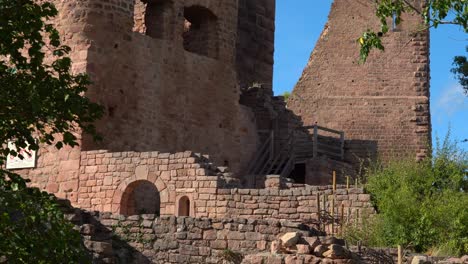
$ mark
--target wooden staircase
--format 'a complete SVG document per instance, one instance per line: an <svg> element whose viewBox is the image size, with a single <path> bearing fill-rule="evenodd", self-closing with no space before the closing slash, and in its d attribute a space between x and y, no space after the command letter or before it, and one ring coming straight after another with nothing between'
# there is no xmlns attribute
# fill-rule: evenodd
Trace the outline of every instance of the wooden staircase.
<svg viewBox="0 0 468 264"><path fill-rule="evenodd" d="M269 131L265 130L259 131L260 138L265 138L250 164L247 171L250 180L249 185L255 188L257 184L257 180L260 176L273 175L279 175L283 179L288 178L293 170L296 163L302 163L309 159L324 156L338 160L344 160L344 132L334 130L316 125L312 126L304 126L290 131L286 139L280 138L274 130ZM319 134L324 132L326 135Z"/></svg>

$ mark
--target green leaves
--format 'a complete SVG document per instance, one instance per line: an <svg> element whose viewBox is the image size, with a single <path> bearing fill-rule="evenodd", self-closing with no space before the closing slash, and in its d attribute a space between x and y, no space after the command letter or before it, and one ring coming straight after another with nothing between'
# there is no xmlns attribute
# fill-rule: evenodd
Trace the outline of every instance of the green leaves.
<svg viewBox="0 0 468 264"><path fill-rule="evenodd" d="M455 67L451 69L451 71L455 76L458 80L459 82L462 86L466 94L468 95L468 60L466 56L457 56L454 58L453 67ZM467 53L468 51L468 46L466 49Z"/></svg>
<svg viewBox="0 0 468 264"><path fill-rule="evenodd" d="M429 0L424 8L422 8L414 4L414 1L402 0L376 0L376 16L379 20L381 25L381 31L377 33L377 32L370 30L364 33L362 37L358 39L360 46L360 61L365 62L372 49L376 48L383 51L382 38L389 30L388 20L391 19L396 27L403 21L401 16L405 13L412 13L421 16L425 22L424 28L428 29L432 27L438 28L437 27L442 24L448 24L461 26L464 31L468 33L468 0Z"/></svg>
<svg viewBox="0 0 468 264"><path fill-rule="evenodd" d="M383 46L381 38L378 33L376 33L370 30L366 31L368 32L363 33L363 34L358 40L361 46L360 55L360 62L363 63L366 61L369 54L372 49L376 48L380 50L384 51L384 46Z"/></svg>
<svg viewBox="0 0 468 264"><path fill-rule="evenodd" d="M64 217L58 206L54 197L35 188L30 188L26 187L26 181L16 174L0 170L0 238L0 258L6 258L7 263L17 264L40 263L48 264L63 263L89 263L80 235Z"/></svg>
<svg viewBox="0 0 468 264"><path fill-rule="evenodd" d="M388 164L384 167L376 166L370 169L367 176L368 182L366 188L371 194L375 205L379 212L369 228L373 232L369 240L376 246L394 246L398 245L409 246L420 252L424 252L432 248L439 248L446 254L452 254L462 255L467 253L468 245L468 213L466 209L468 205L467 183L468 157L466 153L458 149L456 145L447 137L442 144L438 144L433 158L418 162L413 160L397 161Z"/></svg>
<svg viewBox="0 0 468 264"><path fill-rule="evenodd" d="M71 70L72 62L67 56L71 49L61 43L59 33L47 20L58 14L56 9L50 2L38 3L32 0L12 1L0 0L0 58L0 103L0 143L4 143L12 139L18 147L25 147L28 141L31 149L38 149L39 145L33 136L38 138L40 143L53 144L60 148L66 145L74 146L78 145L77 138L74 133L79 133L79 129L90 134L96 139L100 138L97 134L93 123L103 115L103 108L83 96L90 82L85 74L73 74ZM17 154L0 146L0 165L3 163L7 154ZM60 141L60 135L65 135Z"/></svg>
<svg viewBox="0 0 468 264"><path fill-rule="evenodd" d="M82 131L91 134L95 139L99 138L93 123L103 115L103 108L83 96L90 82L86 74L73 74L71 70L72 62L67 56L71 49L61 43L59 33L48 21L57 14L57 10L52 3L29 0L0 0L0 166L4 165L7 154L22 157L17 151L8 148L6 143L11 140L19 148L39 149L39 144L54 144L58 148L68 145L72 147L78 145L78 139L76 135ZM6 258L7 263L86 263L80 236L64 218L53 196L34 188L27 188L27 181L16 174L0 170L0 260Z"/></svg>

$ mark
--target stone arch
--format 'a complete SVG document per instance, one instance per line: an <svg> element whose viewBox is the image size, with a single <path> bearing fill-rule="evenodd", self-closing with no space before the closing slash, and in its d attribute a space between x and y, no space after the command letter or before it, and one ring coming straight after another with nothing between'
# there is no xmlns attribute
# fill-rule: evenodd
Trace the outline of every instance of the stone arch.
<svg viewBox="0 0 468 264"><path fill-rule="evenodd" d="M185 50L191 52L201 55L214 58L218 58L219 42L219 29L217 16L209 9L198 5L194 5L189 7L184 7L184 19L183 44Z"/></svg>
<svg viewBox="0 0 468 264"><path fill-rule="evenodd" d="M179 199L178 206L178 216L190 216L190 200L187 196L183 196Z"/></svg>
<svg viewBox="0 0 468 264"><path fill-rule="evenodd" d="M128 201L127 192L135 188L134 182L148 182L154 185L159 192L160 204L160 210L161 214L167 214L166 210L169 203L175 204L175 195L171 200L168 189L165 183L158 177L156 172L150 170L150 166L143 165L136 167L135 172L131 177L122 180L116 190L114 191L111 208L113 213L122 213L126 211L128 215L128 210L122 208L122 201Z"/></svg>
<svg viewBox="0 0 468 264"><path fill-rule="evenodd" d="M177 196L175 210L174 214L177 216L186 216L195 217L195 207L192 194L188 193L189 194L182 194Z"/></svg>
<svg viewBox="0 0 468 264"><path fill-rule="evenodd" d="M120 206L120 214L125 215L147 214L151 214L160 215L161 200L159 191L154 184L146 180L138 180L128 185L123 194L121 199Z"/></svg>

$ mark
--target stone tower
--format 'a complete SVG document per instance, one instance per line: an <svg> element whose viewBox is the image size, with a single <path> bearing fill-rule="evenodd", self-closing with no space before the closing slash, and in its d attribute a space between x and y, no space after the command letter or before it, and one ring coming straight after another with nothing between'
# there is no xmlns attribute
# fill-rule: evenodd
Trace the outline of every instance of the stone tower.
<svg viewBox="0 0 468 264"><path fill-rule="evenodd" d="M346 135L346 159L357 163L359 159L363 159L380 157L384 160L407 155L415 155L420 158L426 155L431 136L431 130L429 106L429 31L424 29L422 20L419 16L410 14L403 17L403 22L384 37L385 52L376 51L372 52L367 62L362 65L358 64L359 54L359 46L357 40L366 29L379 30L379 20L375 18L373 1L363 0L355 1L335 0L332 6L328 21L304 71L294 90L288 105L308 126L317 123L323 126L344 131ZM422 8L424 1L413 1L418 8Z"/></svg>
<svg viewBox="0 0 468 264"><path fill-rule="evenodd" d="M257 148L257 126L251 109L239 103L241 88L255 82L272 83L275 0L72 0L51 0L60 12L53 22L59 31L64 43L72 48L70 55L74 72L84 72L90 75L92 82L87 94L90 99L104 105L106 112L104 118L96 124L105 141L97 143L78 132L80 147L58 149L46 145L38 151L36 167L17 171L32 180L32 185L67 199L83 208L108 209L113 199L119 203L117 187L129 177L139 174L135 170L136 157L142 157L146 162L153 163L158 152L164 161L152 173L159 175L166 174L156 181L153 177L150 183L158 185L162 201L168 201L174 207L176 184L166 182L169 186L164 190L160 182L180 178L177 188L188 188L195 180L189 179L205 173L204 168L195 173L192 167L188 173L187 168L200 153L210 155L210 160L219 166L228 166L235 176L241 175ZM180 159L186 164L168 164L169 159L186 151L194 153ZM109 164L108 157L125 157L127 164ZM102 155L97 159L89 160L87 155Z"/></svg>
<svg viewBox="0 0 468 264"><path fill-rule="evenodd" d="M105 139L100 145L83 137L82 150L105 149L111 151L148 151L175 152L188 150L208 154L219 164L229 165L234 171L241 170L256 147L256 128L248 108L239 105L240 87L256 82L272 83L275 0L254 1L250 0L126 0L106 1L102 0L56 1L56 5L61 13L56 22L67 45L73 47L72 57L76 70L88 73L93 81L87 96L105 106L107 115L96 125Z"/></svg>

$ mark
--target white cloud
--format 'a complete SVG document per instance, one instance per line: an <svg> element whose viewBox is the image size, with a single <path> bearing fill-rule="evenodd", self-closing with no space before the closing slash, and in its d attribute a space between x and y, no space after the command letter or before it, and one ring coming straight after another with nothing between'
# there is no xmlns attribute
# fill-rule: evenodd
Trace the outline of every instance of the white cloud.
<svg viewBox="0 0 468 264"><path fill-rule="evenodd" d="M433 112L437 118L438 121L441 122L445 119L449 118L458 113L464 111L468 111L468 96L464 94L462 87L459 85L452 85L446 87L441 91L439 96L435 100L435 104L433 107Z"/></svg>

